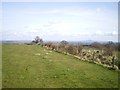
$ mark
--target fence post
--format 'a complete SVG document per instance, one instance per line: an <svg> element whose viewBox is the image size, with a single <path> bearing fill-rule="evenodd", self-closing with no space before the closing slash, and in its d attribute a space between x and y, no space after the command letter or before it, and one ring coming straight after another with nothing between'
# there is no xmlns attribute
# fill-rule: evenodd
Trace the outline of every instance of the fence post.
<svg viewBox="0 0 120 90"><path fill-rule="evenodd" d="M112 61L112 68L114 68L115 62L115 56L113 56Z"/></svg>

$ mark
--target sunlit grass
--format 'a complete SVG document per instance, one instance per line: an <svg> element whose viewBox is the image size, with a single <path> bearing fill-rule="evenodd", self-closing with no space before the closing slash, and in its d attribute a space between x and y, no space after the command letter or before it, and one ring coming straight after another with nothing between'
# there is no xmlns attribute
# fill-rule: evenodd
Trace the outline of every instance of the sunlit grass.
<svg viewBox="0 0 120 90"><path fill-rule="evenodd" d="M32 87L30 88L117 88L118 82L118 72L116 71L110 70L101 66L91 63L82 61L78 59L71 56L66 55L52 51L46 49L38 45L16 45L10 44L12 45L6 45L4 44L2 50L3 48L3 58L2 56L3 62L3 87L8 88L14 87L17 88L24 88L24 87L28 88Z"/></svg>

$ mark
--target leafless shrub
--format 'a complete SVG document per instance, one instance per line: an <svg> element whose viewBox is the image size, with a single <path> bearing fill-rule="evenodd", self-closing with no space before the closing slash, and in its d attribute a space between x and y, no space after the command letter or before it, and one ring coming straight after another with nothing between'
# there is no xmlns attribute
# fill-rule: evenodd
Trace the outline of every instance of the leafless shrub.
<svg viewBox="0 0 120 90"><path fill-rule="evenodd" d="M71 54L73 54L73 49L74 49L72 45L69 45L67 49L67 52Z"/></svg>

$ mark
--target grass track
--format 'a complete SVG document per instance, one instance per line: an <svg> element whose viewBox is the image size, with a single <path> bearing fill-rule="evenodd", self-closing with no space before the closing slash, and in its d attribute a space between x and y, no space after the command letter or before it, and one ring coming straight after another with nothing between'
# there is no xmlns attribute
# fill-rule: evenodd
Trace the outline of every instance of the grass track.
<svg viewBox="0 0 120 90"><path fill-rule="evenodd" d="M8 88L117 88L118 84L118 72L116 71L108 70L108 69L98 65L82 61L71 56L69 56L59 53L54 52L50 52L50 50L44 50L45 48L35 45L22 45L4 44L2 48L3 49L2 53L2 57L3 61L2 60L3 68L3 73L2 71L3 77L3 87ZM39 54L41 55L36 55Z"/></svg>

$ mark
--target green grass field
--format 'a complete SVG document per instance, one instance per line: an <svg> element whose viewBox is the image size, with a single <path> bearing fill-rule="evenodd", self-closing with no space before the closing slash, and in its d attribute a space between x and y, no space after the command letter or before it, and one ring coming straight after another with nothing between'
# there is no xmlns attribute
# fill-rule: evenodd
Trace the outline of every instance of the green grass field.
<svg viewBox="0 0 120 90"><path fill-rule="evenodd" d="M2 54L2 67L3 65L2 77L3 81L2 82L3 88L117 88L118 86L118 72L116 71L110 70L101 66L91 63L82 61L74 57L55 52L53 51L47 50L44 48L38 45L23 45L3 44L2 49L3 49Z"/></svg>

